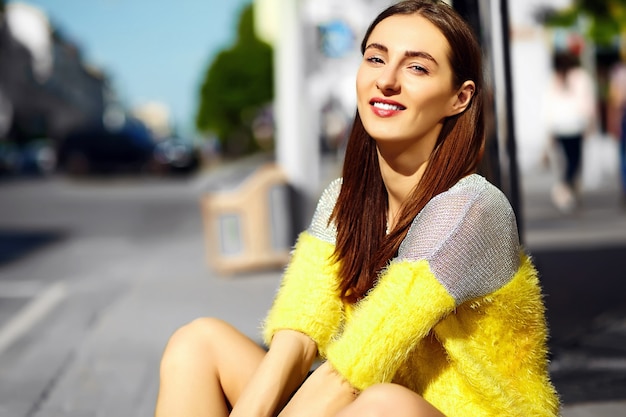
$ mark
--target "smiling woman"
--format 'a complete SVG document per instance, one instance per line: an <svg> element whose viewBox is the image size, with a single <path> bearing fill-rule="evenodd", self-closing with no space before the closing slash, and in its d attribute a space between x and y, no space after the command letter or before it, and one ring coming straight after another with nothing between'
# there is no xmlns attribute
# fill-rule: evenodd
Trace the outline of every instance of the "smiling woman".
<svg viewBox="0 0 626 417"><path fill-rule="evenodd" d="M254 416L438 416L557 416L560 403L547 373L547 332L537 272L519 242L515 214L503 193L476 173L484 145L484 129L481 51L468 25L446 3L430 0L402 1L383 11L371 24L362 43L363 59L356 78L357 111L346 151L343 174L324 191L309 228L300 235L282 283L262 329L268 353L235 329L216 318L199 319L181 328L172 336L163 356L157 415ZM323 363L306 378L316 355Z"/></svg>
<svg viewBox="0 0 626 417"><path fill-rule="evenodd" d="M375 28L370 36L371 42L364 48L364 59L357 75L358 110L366 130L378 141L388 138L396 141L420 136L420 141L427 142L424 156L415 160L423 162L429 154L440 131L447 112L460 111L466 103L462 101L458 102L459 108L450 108L458 96L452 85L452 72L446 58L448 51L447 41L440 31L426 19L414 16L396 15L384 20ZM466 101L472 97L474 85L473 81L468 81L463 87L467 89L460 98ZM394 119L382 120L393 116L398 116ZM421 21L419 25L414 24L416 19ZM398 123L404 126L398 129Z"/></svg>

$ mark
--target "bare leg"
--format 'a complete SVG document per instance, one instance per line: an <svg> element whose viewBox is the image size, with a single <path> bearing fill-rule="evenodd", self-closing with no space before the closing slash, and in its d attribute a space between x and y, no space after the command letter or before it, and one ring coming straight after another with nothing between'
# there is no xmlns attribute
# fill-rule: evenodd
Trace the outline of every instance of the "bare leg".
<svg viewBox="0 0 626 417"><path fill-rule="evenodd" d="M171 337L165 349L161 363L161 379L155 414L156 417L173 417L177 416L194 417L209 417L228 416L229 404L235 404L245 386L265 355L265 351L253 341L228 324L220 320L211 318L203 318L194 321L178 329Z"/></svg>
<svg viewBox="0 0 626 417"><path fill-rule="evenodd" d="M416 393L402 386L395 384L379 384L371 387L363 391L356 400L339 412L335 417L385 417L389 416L400 417L446 417L442 413L431 404Z"/></svg>

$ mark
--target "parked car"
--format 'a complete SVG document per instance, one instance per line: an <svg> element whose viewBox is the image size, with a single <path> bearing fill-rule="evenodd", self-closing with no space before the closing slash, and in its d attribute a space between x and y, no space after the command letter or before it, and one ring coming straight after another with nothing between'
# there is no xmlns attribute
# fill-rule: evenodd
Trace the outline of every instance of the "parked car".
<svg viewBox="0 0 626 417"><path fill-rule="evenodd" d="M155 150L155 155L157 162L163 166L167 167L170 172L180 174L186 174L194 172L200 167L201 159L199 149L190 142L178 137L170 137L157 143Z"/></svg>
<svg viewBox="0 0 626 417"><path fill-rule="evenodd" d="M75 132L69 135L61 142L58 152L59 168L71 175L83 175L95 173L133 172L148 173L193 172L199 167L199 155L191 145L174 138L159 142L155 141L149 130L139 122L125 124L122 128L114 131L103 126Z"/></svg>
<svg viewBox="0 0 626 417"><path fill-rule="evenodd" d="M71 133L61 141L58 151L58 160L60 169L72 175L83 175L91 173L108 173L118 171L141 171L147 169L152 162L154 144L147 129L126 125L116 130L108 129L104 126L97 126L75 131Z"/></svg>
<svg viewBox="0 0 626 417"><path fill-rule="evenodd" d="M0 141L0 175L26 175L47 176L55 172L57 161L56 154L52 140L45 138L38 138L19 145L11 141L6 140Z"/></svg>
<svg viewBox="0 0 626 417"><path fill-rule="evenodd" d="M5 175L14 174L18 168L19 164L19 153L17 147L14 143L8 141L2 140L0 143L0 174Z"/></svg>

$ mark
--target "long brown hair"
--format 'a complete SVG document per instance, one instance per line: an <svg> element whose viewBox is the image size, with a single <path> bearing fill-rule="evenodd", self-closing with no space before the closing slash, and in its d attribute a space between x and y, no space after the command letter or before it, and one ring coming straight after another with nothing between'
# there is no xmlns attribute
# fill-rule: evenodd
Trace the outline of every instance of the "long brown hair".
<svg viewBox="0 0 626 417"><path fill-rule="evenodd" d="M450 46L449 59L453 74L453 86L458 89L467 79L475 82L475 91L471 102L464 112L447 118L444 123L423 176L403 205L395 228L386 234L388 201L387 193L380 171L375 140L365 131L357 110L347 146L342 175L343 181L340 194L331 217L337 226L337 237L334 258L340 265L340 278L339 287L343 300L352 303L358 301L375 285L378 275L396 254L415 217L433 197L447 190L466 175L475 172L482 156L484 144L483 86L482 59L480 48L472 30L450 6L435 0L409 0L392 5L379 14L366 31L361 47L363 54L368 39L376 25L389 16L418 14L435 25L446 38Z"/></svg>

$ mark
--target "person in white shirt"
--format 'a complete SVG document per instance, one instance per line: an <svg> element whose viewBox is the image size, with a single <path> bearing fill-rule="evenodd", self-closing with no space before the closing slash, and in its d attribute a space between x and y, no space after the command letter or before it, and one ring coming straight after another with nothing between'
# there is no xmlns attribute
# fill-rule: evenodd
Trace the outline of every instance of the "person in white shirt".
<svg viewBox="0 0 626 417"><path fill-rule="evenodd" d="M569 212L576 208L577 202L576 198L582 163L583 140L594 124L596 113L595 90L592 78L580 65L578 57L571 53L558 51L554 56L554 74L546 92L544 114L551 140L558 145L564 160L564 165L558 183L553 187L552 195L555 205L564 212Z"/></svg>

